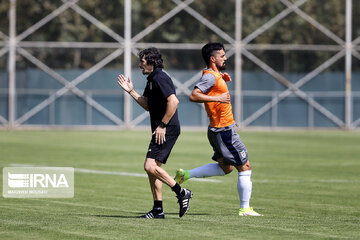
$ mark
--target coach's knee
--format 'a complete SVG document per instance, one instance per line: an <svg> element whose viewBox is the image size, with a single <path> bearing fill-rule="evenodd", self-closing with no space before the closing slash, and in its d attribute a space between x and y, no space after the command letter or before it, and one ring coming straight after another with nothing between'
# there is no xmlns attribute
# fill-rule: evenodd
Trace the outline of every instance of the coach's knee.
<svg viewBox="0 0 360 240"><path fill-rule="evenodd" d="M156 168L157 166L155 162L150 160L146 160L144 164L144 169L148 174L152 174L152 175L156 172Z"/></svg>

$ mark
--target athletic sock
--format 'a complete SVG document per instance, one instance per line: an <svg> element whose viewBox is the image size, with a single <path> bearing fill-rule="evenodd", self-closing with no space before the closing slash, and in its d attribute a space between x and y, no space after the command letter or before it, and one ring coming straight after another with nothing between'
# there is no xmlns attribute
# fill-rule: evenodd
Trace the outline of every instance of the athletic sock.
<svg viewBox="0 0 360 240"><path fill-rule="evenodd" d="M174 192L175 192L177 196L181 195L181 194L183 190L179 184L177 183L172 187L171 187Z"/></svg>
<svg viewBox="0 0 360 240"><path fill-rule="evenodd" d="M249 171L243 171L238 173L238 179L237 188L239 196L240 202L240 208L249 208L250 206L250 201L252 189L251 172L251 170L247 170Z"/></svg>
<svg viewBox="0 0 360 240"><path fill-rule="evenodd" d="M162 201L160 200L154 200L153 211L157 213L159 213L163 212L163 208Z"/></svg>
<svg viewBox="0 0 360 240"><path fill-rule="evenodd" d="M215 176L224 176L225 174L221 167L216 163L212 163L190 170L189 171L189 178L195 177L198 178L208 177Z"/></svg>

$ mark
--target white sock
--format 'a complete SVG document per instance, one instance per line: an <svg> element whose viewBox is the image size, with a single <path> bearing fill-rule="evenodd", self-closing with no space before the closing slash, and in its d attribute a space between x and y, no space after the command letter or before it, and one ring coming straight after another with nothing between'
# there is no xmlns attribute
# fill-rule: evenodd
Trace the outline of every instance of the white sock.
<svg viewBox="0 0 360 240"><path fill-rule="evenodd" d="M216 163L212 163L193 169L189 170L189 178L195 177L198 178L208 177L215 176L221 176L225 175L225 174L221 167Z"/></svg>
<svg viewBox="0 0 360 240"><path fill-rule="evenodd" d="M240 208L249 208L250 206L250 201L252 189L251 172L251 170L247 170L249 171L245 171L239 172L238 177L238 181L237 186L240 202Z"/></svg>

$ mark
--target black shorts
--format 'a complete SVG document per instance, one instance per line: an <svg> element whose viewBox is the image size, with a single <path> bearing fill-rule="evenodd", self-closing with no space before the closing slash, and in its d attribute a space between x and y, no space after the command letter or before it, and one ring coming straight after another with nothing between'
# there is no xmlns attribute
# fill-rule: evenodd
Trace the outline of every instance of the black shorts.
<svg viewBox="0 0 360 240"><path fill-rule="evenodd" d="M173 147L174 146L179 135L166 135L165 137L166 141L162 144L160 145L156 143L155 142L155 136L154 134L149 145L148 151L146 157L147 158L151 158L159 161L164 164L165 164L170 154Z"/></svg>

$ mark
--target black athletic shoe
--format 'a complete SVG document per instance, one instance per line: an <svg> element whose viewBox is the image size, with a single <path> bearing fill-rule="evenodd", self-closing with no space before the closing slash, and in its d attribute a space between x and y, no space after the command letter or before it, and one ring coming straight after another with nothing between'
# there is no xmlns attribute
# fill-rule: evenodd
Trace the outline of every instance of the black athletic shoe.
<svg viewBox="0 0 360 240"><path fill-rule="evenodd" d="M149 219L153 218L164 219L165 217L165 216L164 212L158 213L159 212L155 212L152 210L150 211L144 215L139 216L138 218L145 218Z"/></svg>
<svg viewBox="0 0 360 240"><path fill-rule="evenodd" d="M180 217L184 216L187 212L189 208L190 202L191 197L192 199L192 191L191 191L188 189L183 188L183 191L185 191L184 195L180 195L176 196L178 198L178 202L180 206L179 217Z"/></svg>

